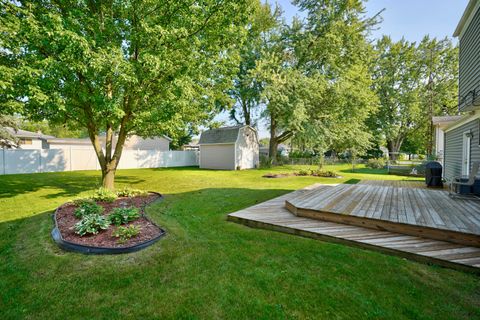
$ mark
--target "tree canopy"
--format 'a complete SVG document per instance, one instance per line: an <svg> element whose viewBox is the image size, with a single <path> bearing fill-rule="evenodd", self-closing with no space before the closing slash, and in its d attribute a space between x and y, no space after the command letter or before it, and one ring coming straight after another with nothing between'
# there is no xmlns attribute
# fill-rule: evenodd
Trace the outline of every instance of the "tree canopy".
<svg viewBox="0 0 480 320"><path fill-rule="evenodd" d="M233 122L255 126L260 121L268 122L270 158L275 159L278 145L289 141L321 153L327 150L345 151L354 156L385 144L393 154L400 151L433 153L431 116L456 113L458 49L447 39L439 40L426 37L418 44L384 37L372 44L369 31L379 22L379 14L367 18L363 0L298 0L292 1L303 14L286 23L280 7L256 0L206 0L190 2L153 0L99 1L12 0L2 2L0 13L0 118L4 126L20 114L29 119L19 124L27 129L63 136L89 136L102 170L103 185L112 189L116 169L120 160L125 140L131 135L146 137L167 135L173 139L172 146L178 148L202 128L221 126L222 122L212 121L216 114L227 109Z"/></svg>
<svg viewBox="0 0 480 320"><path fill-rule="evenodd" d="M392 41L389 37L385 36L376 43L376 51L377 57L373 66L373 85L380 102L378 112L373 115L370 120L372 130L383 137L394 160L396 153L401 151L404 141L409 140L405 147L412 153L424 151L432 152L431 139L433 135L431 124L431 117L437 115L454 114L456 107L455 99L457 92L457 80L458 50L449 40L445 39L440 41L426 37L418 44L409 42L403 39L397 42Z"/></svg>
<svg viewBox="0 0 480 320"><path fill-rule="evenodd" d="M367 32L376 19L363 18L364 8L361 1L339 1L294 1L299 8L307 14L306 19L294 18L291 24L281 26L266 45L264 57L257 63L257 72L264 86L262 97L266 106L265 115L269 122L270 132L270 157L275 158L278 144L292 138L299 139L306 143L319 146L351 149L354 145L365 150L369 144L369 134L364 122L376 106L376 98L371 88L371 80L369 70L371 48L367 40Z"/></svg>
<svg viewBox="0 0 480 320"><path fill-rule="evenodd" d="M11 108L22 106L29 117L35 120L47 120L53 123L73 122L87 129L102 169L104 187L113 188L113 180L125 140L131 133L146 137L164 134L173 136L178 132L185 132L185 128L194 128L210 119L218 108L233 103L226 93L238 64L238 51L242 44L251 9L251 1L231 1L209 0L192 2L152 0L138 1L65 1L37 0L37 1L5 1L0 13L2 58L2 71L5 75L0 96L2 104ZM106 134L106 144L102 150L99 134ZM112 146L113 135L118 135L117 144Z"/></svg>

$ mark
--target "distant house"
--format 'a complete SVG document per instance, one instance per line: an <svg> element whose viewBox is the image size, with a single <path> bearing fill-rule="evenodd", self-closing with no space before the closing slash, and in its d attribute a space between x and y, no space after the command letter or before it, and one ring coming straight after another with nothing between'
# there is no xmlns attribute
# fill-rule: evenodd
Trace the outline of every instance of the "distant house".
<svg viewBox="0 0 480 320"><path fill-rule="evenodd" d="M236 126L234 127L226 127L204 131L201 135L199 142L200 150L200 160L199 162L200 168L213 169L235 170L256 168L259 164L259 146L257 132L255 129L249 126Z"/></svg>
<svg viewBox="0 0 480 320"><path fill-rule="evenodd" d="M19 140L18 147L20 149L40 150L43 149L65 149L69 148L82 149L94 149L89 138L58 138L49 135L45 135L40 132L37 133L24 130L18 130L16 131L10 128L6 128L9 132ZM169 151L170 147L171 138L166 136L162 136L151 138L144 138L134 135L126 139L124 147L125 150L150 150ZM101 136L100 139L105 145L105 136ZM116 139L114 138L112 143L116 144Z"/></svg>
<svg viewBox="0 0 480 320"><path fill-rule="evenodd" d="M197 143L189 143L191 144L187 144L183 145L181 149L184 151L199 151L200 147Z"/></svg>
<svg viewBox="0 0 480 320"><path fill-rule="evenodd" d="M465 175L469 175L473 161L480 161L480 52L480 1L476 0L470 0L464 13L453 35L459 38L459 112L461 116L453 118L441 128L444 132L444 145L443 152L444 172L445 178L450 179L456 176ZM439 121L437 123L440 128Z"/></svg>
<svg viewBox="0 0 480 320"><path fill-rule="evenodd" d="M91 142L90 139L86 138L59 138L51 137L53 138L47 140L49 150L50 149L66 149L70 148L81 149L92 149L93 147Z"/></svg>
<svg viewBox="0 0 480 320"><path fill-rule="evenodd" d="M288 157L291 151L291 147L285 144L279 144L277 147L277 154L281 156ZM264 146L265 145L260 145L259 150L261 156L269 157L269 147L268 145Z"/></svg>
<svg viewBox="0 0 480 320"><path fill-rule="evenodd" d="M36 150L47 149L48 145L47 140L55 137L46 135L45 135L40 132L32 132L24 130L15 130L11 128L5 128L10 134L18 139L18 148L21 149Z"/></svg>
<svg viewBox="0 0 480 320"><path fill-rule="evenodd" d="M151 150L168 151L171 140L172 139L166 136L162 136L151 138L142 138L138 136L134 135L127 139L124 145L124 150ZM47 140L50 149L78 148L82 149L85 148L93 148L90 139L86 138L82 139L68 138L52 138ZM99 138L105 146L105 137L104 135ZM116 137L113 140L114 147L116 143Z"/></svg>

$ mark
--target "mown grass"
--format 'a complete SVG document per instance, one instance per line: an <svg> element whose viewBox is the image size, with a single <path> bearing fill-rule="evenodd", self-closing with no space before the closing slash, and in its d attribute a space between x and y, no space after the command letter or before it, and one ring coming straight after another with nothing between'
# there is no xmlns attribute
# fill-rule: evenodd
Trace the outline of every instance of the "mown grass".
<svg viewBox="0 0 480 320"><path fill-rule="evenodd" d="M63 202L86 193L99 184L99 172L79 172L0 176L0 319L94 319L185 318L189 319L234 318L266 319L309 318L460 319L480 318L480 280L477 276L443 268L425 265L378 253L269 231L253 229L226 221L226 214L316 182L333 183L343 182L354 183L361 179L400 179L404 178L362 168L356 173L351 173L348 166L334 166L334 170L341 172L343 179L307 177L291 177L279 179L268 179L260 177L267 172L288 172L296 169L291 167L234 172L230 171L208 171L194 168L123 170L117 174L117 187L128 186L160 192L166 196L164 200L149 207L147 211L152 219L167 230L167 236L152 247L133 254L110 256L89 256L61 251L49 238L52 226L51 211Z"/></svg>

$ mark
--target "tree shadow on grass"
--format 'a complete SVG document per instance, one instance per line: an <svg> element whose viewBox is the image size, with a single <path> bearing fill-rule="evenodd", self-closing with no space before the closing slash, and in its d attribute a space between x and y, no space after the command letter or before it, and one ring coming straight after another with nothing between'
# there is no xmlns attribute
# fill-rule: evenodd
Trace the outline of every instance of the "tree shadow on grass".
<svg viewBox="0 0 480 320"><path fill-rule="evenodd" d="M97 188L101 185L101 173L98 171L76 171L72 172L65 172L43 173L26 174L4 175L0 176L0 198L7 198L31 192L35 192L40 190L45 189L45 194L40 196L46 198L52 198L74 196L85 191ZM114 180L119 183L130 184L137 184L145 181L133 175L126 175L119 172ZM57 189L57 192L49 192L48 189Z"/></svg>
<svg viewBox="0 0 480 320"><path fill-rule="evenodd" d="M350 179L342 183L345 184L356 184L360 182L361 180L362 179L357 179L353 178L355 179Z"/></svg>
<svg viewBox="0 0 480 320"><path fill-rule="evenodd" d="M168 170L169 171L205 171L205 169L200 169L199 166L184 166L180 167L176 167L152 168L149 170L156 171L164 171Z"/></svg>
<svg viewBox="0 0 480 320"><path fill-rule="evenodd" d="M252 206L293 191L285 189L259 189L237 188L206 188L193 191L173 194L164 194L165 198L163 200L155 202L147 207L147 215L154 219L164 217L169 219L173 218L182 225L192 230L198 228L197 232L203 232L212 227L212 223L217 223L225 220L227 214ZM44 215L50 219L54 209L50 210L39 210L39 212L25 213L25 215L19 212L18 218L3 220L0 224L0 230L7 224L18 222L27 223L38 223L39 216ZM31 199L33 206L35 199ZM55 225L52 219L52 228Z"/></svg>

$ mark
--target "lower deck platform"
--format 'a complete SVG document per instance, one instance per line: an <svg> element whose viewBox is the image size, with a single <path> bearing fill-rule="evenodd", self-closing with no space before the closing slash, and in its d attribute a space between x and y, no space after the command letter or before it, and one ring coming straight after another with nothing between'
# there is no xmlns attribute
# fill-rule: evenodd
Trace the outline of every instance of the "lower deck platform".
<svg viewBox="0 0 480 320"><path fill-rule="evenodd" d="M359 226L317 220L296 216L285 208L285 201L308 194L313 188L324 189L333 188L326 186L316 185L309 188L296 191L228 215L228 220L254 227L283 232L326 241L340 243L368 249L399 256L420 262L437 264L446 267L480 273L480 248L461 244L409 235L396 232L376 230Z"/></svg>

